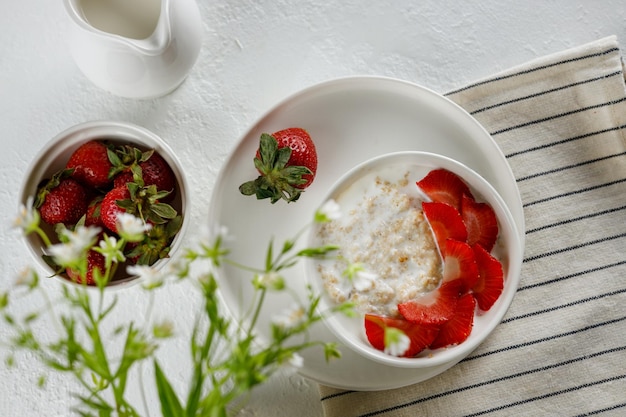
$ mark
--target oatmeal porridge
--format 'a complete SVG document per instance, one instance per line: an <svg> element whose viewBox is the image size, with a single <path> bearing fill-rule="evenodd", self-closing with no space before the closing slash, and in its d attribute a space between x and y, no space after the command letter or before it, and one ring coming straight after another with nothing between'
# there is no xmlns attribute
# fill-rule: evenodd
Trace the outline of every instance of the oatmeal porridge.
<svg viewBox="0 0 626 417"><path fill-rule="evenodd" d="M393 175L371 175L361 179L336 197L343 212L340 218L319 226L316 238L323 244L334 244L340 247L337 259L321 261L317 266L325 290L333 302L340 303L348 301L354 302L360 312L389 316L398 316L397 305L415 298L422 293L431 291L437 287L442 277L442 261L428 223L421 209L422 199L408 170L403 175L401 170L392 181ZM355 285L343 274L348 262L362 265L365 271L377 275L368 286Z"/></svg>

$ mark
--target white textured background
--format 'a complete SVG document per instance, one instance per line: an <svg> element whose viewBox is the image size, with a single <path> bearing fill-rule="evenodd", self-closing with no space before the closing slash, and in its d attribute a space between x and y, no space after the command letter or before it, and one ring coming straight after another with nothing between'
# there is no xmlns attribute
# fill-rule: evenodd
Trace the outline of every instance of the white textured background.
<svg viewBox="0 0 626 417"><path fill-rule="evenodd" d="M206 216L210 194L220 165L241 134L274 104L304 87L339 76L368 74L389 76L408 80L442 92L541 55L555 52L613 34L626 42L626 7L623 1L577 1L563 0L535 1L487 0L462 2L450 0L396 1L325 0L313 3L283 0L199 1L204 27L203 48L198 62L183 85L167 97L144 102L115 97L91 85L78 70L70 56L67 45L68 21L61 1L39 0L14 1L1 0L3 10L0 14L0 176L0 212L2 216L0 238L0 291L11 285L17 273L30 261L18 234L10 228L17 206L18 191L24 172L39 148L56 134L74 124L95 119L117 119L133 122L154 131L168 142L185 166L193 193L191 214L198 223ZM72 401L68 392L73 387L63 379L52 377L43 391L35 386L41 369L26 357L15 370L0 365L0 416L66 416ZM279 375L254 393L241 416L320 416L321 412L316 384L293 375ZM179 317L180 333L187 331L194 306L187 287L179 284L160 300L160 314ZM187 345L181 340L170 343L158 354L179 384L186 374L176 366ZM120 315L142 315L146 301L138 287L122 292ZM59 290L56 281L47 283L52 293ZM0 358L3 362L7 351L0 349Z"/></svg>

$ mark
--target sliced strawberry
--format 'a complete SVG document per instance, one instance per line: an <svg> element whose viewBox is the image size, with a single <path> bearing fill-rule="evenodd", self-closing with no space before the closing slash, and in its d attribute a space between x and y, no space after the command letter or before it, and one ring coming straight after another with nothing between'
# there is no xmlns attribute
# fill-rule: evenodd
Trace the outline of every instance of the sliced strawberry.
<svg viewBox="0 0 626 417"><path fill-rule="evenodd" d="M466 241L467 237L467 231L462 219L461 215L457 209L445 203L437 202L422 202L422 209L429 223L436 240L441 256L445 258L445 245L447 239L453 239L459 241Z"/></svg>
<svg viewBox="0 0 626 417"><path fill-rule="evenodd" d="M478 279L478 269L474 253L471 246L464 242L448 239L446 242L445 257L443 261L443 282L460 279L461 285L460 291L462 294L469 291L476 283Z"/></svg>
<svg viewBox="0 0 626 417"><path fill-rule="evenodd" d="M429 172L426 176L416 183L419 188L434 202L439 202L448 204L460 211L461 205L461 199L464 194L471 196L469 188L461 178L455 174L445 169L436 169Z"/></svg>
<svg viewBox="0 0 626 417"><path fill-rule="evenodd" d="M403 355L405 357L413 357L429 346L436 337L438 333L438 326L425 324L415 324L403 319L399 319L374 315L366 313L364 323L365 329L368 340L375 349L385 351L385 329L389 327L398 329L405 333L409 338L411 342L409 347Z"/></svg>
<svg viewBox="0 0 626 417"><path fill-rule="evenodd" d="M493 209L489 204L476 202L474 199L464 194L461 204L461 214L467 230L467 241L470 245L479 244L489 252L490 252L495 244L499 232L496 214Z"/></svg>
<svg viewBox="0 0 626 417"><path fill-rule="evenodd" d="M398 310L405 319L413 323L426 324L440 324L448 320L453 316L460 293L462 282L459 280L443 282L436 290L426 293L415 299L402 303L398 304Z"/></svg>
<svg viewBox="0 0 626 417"><path fill-rule="evenodd" d="M441 325L437 336L430 346L431 350L452 345L456 345L465 341L471 332L473 325L476 302L472 294L468 293L459 298L454 315L446 322Z"/></svg>
<svg viewBox="0 0 626 417"><path fill-rule="evenodd" d="M504 282L503 271L501 263L488 252L480 245L475 245L472 247L475 254L479 277L477 282L472 289L473 294L481 310L488 311L499 297L503 290Z"/></svg>

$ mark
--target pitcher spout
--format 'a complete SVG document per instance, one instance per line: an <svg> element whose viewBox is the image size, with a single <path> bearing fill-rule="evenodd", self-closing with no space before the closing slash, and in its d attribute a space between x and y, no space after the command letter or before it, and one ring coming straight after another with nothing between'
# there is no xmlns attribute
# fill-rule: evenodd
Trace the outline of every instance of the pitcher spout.
<svg viewBox="0 0 626 417"><path fill-rule="evenodd" d="M101 36L125 43L150 55L156 55L162 53L167 47L171 40L170 15L170 0L65 0L66 9L74 22L84 30L96 33Z"/></svg>
<svg viewBox="0 0 626 417"><path fill-rule="evenodd" d="M170 0L160 0L161 5L159 17L153 31L148 37L141 39L135 39L131 41L138 48L150 55L161 55L169 47L172 37L170 15Z"/></svg>

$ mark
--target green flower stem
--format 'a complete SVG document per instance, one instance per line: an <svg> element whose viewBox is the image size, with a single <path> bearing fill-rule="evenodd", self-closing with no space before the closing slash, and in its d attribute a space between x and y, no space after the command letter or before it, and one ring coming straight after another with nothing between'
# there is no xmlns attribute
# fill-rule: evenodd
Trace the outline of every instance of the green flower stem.
<svg viewBox="0 0 626 417"><path fill-rule="evenodd" d="M99 390L95 389L84 379L81 371L73 368L72 372L75 377L80 384L89 392L91 397L96 399L112 409L116 408L110 405L106 399L100 395Z"/></svg>
<svg viewBox="0 0 626 417"><path fill-rule="evenodd" d="M260 295L259 299L256 303L256 305L252 319L250 323L247 331L246 334L251 335L260 314L261 308L262 307L267 290L264 288L260 290Z"/></svg>
<svg viewBox="0 0 626 417"><path fill-rule="evenodd" d="M36 233L42 240L44 244L44 247L48 247L52 245L52 244L49 238L45 232L39 227L35 227L37 228L33 229Z"/></svg>
<svg viewBox="0 0 626 417"><path fill-rule="evenodd" d="M264 270L257 268L251 267L237 262L231 259L227 258L226 257L223 261L223 262L228 264L239 269L254 273L262 273L265 271Z"/></svg>
<svg viewBox="0 0 626 417"><path fill-rule="evenodd" d="M143 408L147 416L149 415L149 411L148 407L147 398L143 381L144 361L140 361L139 366L138 378L139 378L139 388ZM145 314L145 322L148 323L152 315L154 304L154 295L153 291L149 291L149 296L148 303Z"/></svg>

